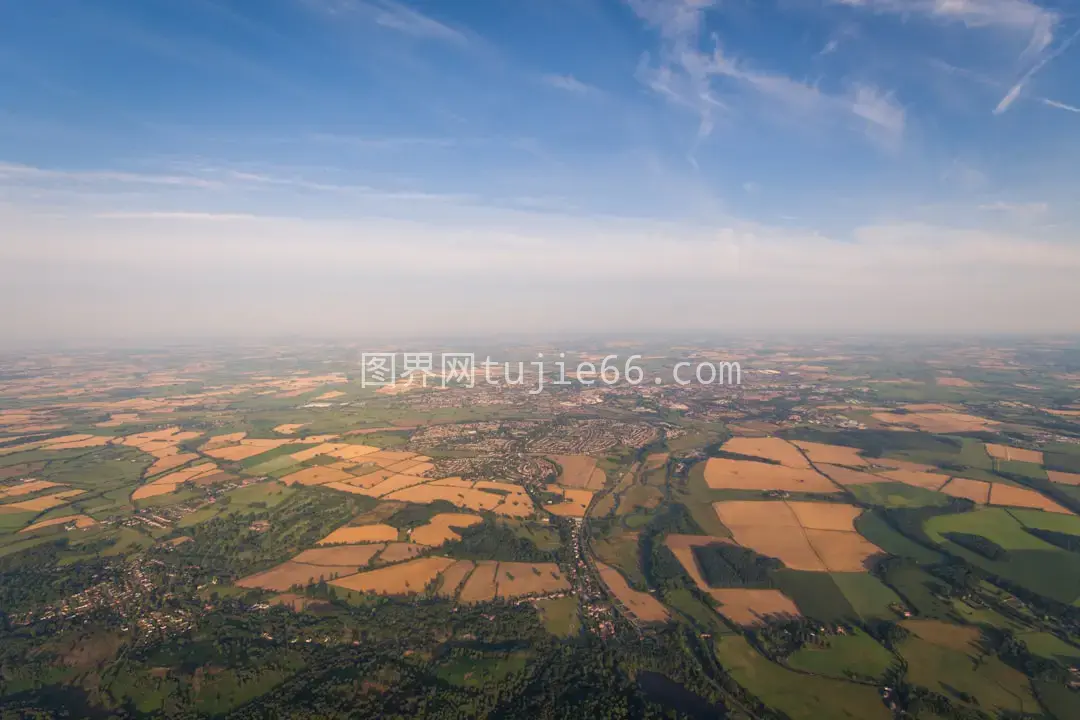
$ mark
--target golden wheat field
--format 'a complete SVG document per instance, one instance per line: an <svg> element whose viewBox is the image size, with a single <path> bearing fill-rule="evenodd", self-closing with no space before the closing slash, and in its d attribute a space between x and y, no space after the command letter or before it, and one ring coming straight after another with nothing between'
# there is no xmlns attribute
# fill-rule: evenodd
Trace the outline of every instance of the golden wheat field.
<svg viewBox="0 0 1080 720"><path fill-rule="evenodd" d="M410 535L410 540L420 545L431 546L439 546L452 541L459 540L462 536L454 529L470 527L482 522L482 518L477 515L458 513L441 513L432 517L427 524L414 528Z"/></svg>
<svg viewBox="0 0 1080 720"><path fill-rule="evenodd" d="M356 565L331 566L307 564L293 561L288 561L269 570L251 575L236 581L236 586L248 588L257 588L281 592L289 589L296 585L304 586L321 580L330 581L335 577L346 576L356 572Z"/></svg>
<svg viewBox="0 0 1080 720"><path fill-rule="evenodd" d="M989 499L991 484L987 482L962 478L953 478L940 489L940 491L951 496L956 497L969 499L979 504L987 504Z"/></svg>
<svg viewBox="0 0 1080 720"><path fill-rule="evenodd" d="M353 544L387 542L397 542L399 531L390 525L382 524L373 524L338 528L317 543L321 545L338 544Z"/></svg>
<svg viewBox="0 0 1080 720"><path fill-rule="evenodd" d="M386 547L383 543L376 544L354 545L349 545L330 547L319 547L303 551L292 559L295 562L312 565L329 566L354 566L353 572L369 564L374 557Z"/></svg>
<svg viewBox="0 0 1080 720"><path fill-rule="evenodd" d="M82 529L94 526L98 523L91 517L84 515L70 515L37 522L19 531L21 533L28 533L45 528L72 523L77 528Z"/></svg>
<svg viewBox="0 0 1080 720"><path fill-rule="evenodd" d="M809 468L809 463L799 449L781 438L769 437L735 437L725 442L721 449L726 452L767 459L791 468Z"/></svg>
<svg viewBox="0 0 1080 720"><path fill-rule="evenodd" d="M308 486L324 484L334 482L344 482L354 477L345 471L325 466L312 466L281 477L283 483L287 485L299 484Z"/></svg>
<svg viewBox="0 0 1080 720"><path fill-rule="evenodd" d="M615 569L602 563L596 562L601 579L612 594L639 620L643 622L663 622L669 619L670 615L665 607L649 593L639 591L631 588L624 577Z"/></svg>
<svg viewBox="0 0 1080 720"><path fill-rule="evenodd" d="M722 458L711 458L706 461L705 472L705 479L710 488L716 489L771 490L782 490L790 492L825 493L841 492L840 488L818 472L810 468L796 468L753 461Z"/></svg>
<svg viewBox="0 0 1080 720"><path fill-rule="evenodd" d="M1061 514L1073 514L1067 508L1033 490L997 483L993 483L990 492L989 505L1033 508Z"/></svg>
<svg viewBox="0 0 1080 720"><path fill-rule="evenodd" d="M603 487L606 477L602 470L596 468L596 458L583 455L553 455L548 457L560 467L557 483L566 487L588 489L598 489Z"/></svg>
<svg viewBox="0 0 1080 720"><path fill-rule="evenodd" d="M437 579L441 573L455 563L454 559L442 557L425 557L340 578L330 583L342 588L369 593L402 595L423 593L428 585Z"/></svg>
<svg viewBox="0 0 1080 720"><path fill-rule="evenodd" d="M995 459L1033 463L1041 465L1044 460L1042 452L1038 451L1007 446L998 444L986 443L985 447L988 454Z"/></svg>
<svg viewBox="0 0 1080 720"><path fill-rule="evenodd" d="M792 444L804 452L815 465L824 464L860 467L869 464L861 456L856 448L812 442L795 440Z"/></svg>
<svg viewBox="0 0 1080 720"><path fill-rule="evenodd" d="M866 561L881 550L854 531L854 520L862 509L847 504L771 501L728 501L715 503L714 507L722 523L730 529L736 542L761 554L777 558L790 569L812 571L855 572L866 570Z"/></svg>
<svg viewBox="0 0 1080 720"><path fill-rule="evenodd" d="M496 576L498 563L494 561L481 560L476 562L473 570L466 580L458 595L459 602L466 603L473 603L493 600L496 593Z"/></svg>
<svg viewBox="0 0 1080 720"><path fill-rule="evenodd" d="M1047 473L1049 479L1054 482L1074 486L1080 485L1080 474L1065 472L1048 470Z"/></svg>
<svg viewBox="0 0 1080 720"><path fill-rule="evenodd" d="M437 593L440 597L455 599L458 592L465 580L472 571L474 567L474 563L469 560L459 560L449 567L442 573L439 587Z"/></svg>
<svg viewBox="0 0 1080 720"><path fill-rule="evenodd" d="M891 482L893 481L880 475L851 469L841 466L826 464L816 464L816 469L834 482L846 487L854 485Z"/></svg>
<svg viewBox="0 0 1080 720"><path fill-rule="evenodd" d="M732 588L730 589L713 589L708 593L720 603L719 612L738 625L751 626L764 622L769 616L787 616L794 617L802 615L793 601L777 589L756 589Z"/></svg>

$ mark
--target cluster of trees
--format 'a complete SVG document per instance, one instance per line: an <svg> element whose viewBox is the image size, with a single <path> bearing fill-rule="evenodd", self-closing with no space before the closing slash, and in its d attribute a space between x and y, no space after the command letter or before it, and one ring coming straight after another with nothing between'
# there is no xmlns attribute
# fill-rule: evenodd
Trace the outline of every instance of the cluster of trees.
<svg viewBox="0 0 1080 720"><path fill-rule="evenodd" d="M921 717L927 714L951 720L992 720L995 716L978 708L957 704L947 696L920 685L910 683L907 679L907 667L905 662L891 667L886 673L882 684L890 690L886 698L887 702L891 703L894 709L902 712L901 717ZM964 692L959 692L958 696L961 701L968 703L977 703L976 699Z"/></svg>
<svg viewBox="0 0 1080 720"><path fill-rule="evenodd" d="M487 517L482 523L458 530L462 539L444 545L439 553L460 559L530 562L557 562L557 553L539 549L533 541L517 534L509 528Z"/></svg>
<svg viewBox="0 0 1080 720"><path fill-rule="evenodd" d="M1003 547L985 537L973 534L957 532L951 532L943 535L948 539L963 548L992 561L999 561L1007 559L1008 553Z"/></svg>
<svg viewBox="0 0 1080 720"><path fill-rule="evenodd" d="M286 560L300 550L314 546L319 540L366 508L368 499L317 488L304 488L273 508L265 509L250 508L220 515L185 530L194 539L172 548L161 548L154 555L170 566L194 566L200 568L204 578L220 577L233 578L263 569ZM259 521L265 521L269 529L262 530L252 526Z"/></svg>
<svg viewBox="0 0 1080 720"><path fill-rule="evenodd" d="M1015 636L1010 630L986 626L982 630L983 643L1008 665L1034 679L1062 683L1067 681L1068 673L1065 668L1053 660L1031 653L1024 642Z"/></svg>
<svg viewBox="0 0 1080 720"><path fill-rule="evenodd" d="M759 588L772 587L770 572L783 567L782 563L777 559L761 555L748 548L724 543L716 543L708 545L693 547L693 553L707 583L712 587L736 587Z"/></svg>
<svg viewBox="0 0 1080 720"><path fill-rule="evenodd" d="M1025 527L1024 529L1030 534L1038 538L1063 549L1073 552L1080 552L1080 536L1071 534L1037 528Z"/></svg>

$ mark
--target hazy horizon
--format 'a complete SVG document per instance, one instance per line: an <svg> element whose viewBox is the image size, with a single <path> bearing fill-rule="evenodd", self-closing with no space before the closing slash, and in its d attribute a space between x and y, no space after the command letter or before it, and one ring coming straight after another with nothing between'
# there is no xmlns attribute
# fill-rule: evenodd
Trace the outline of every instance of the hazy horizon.
<svg viewBox="0 0 1080 720"><path fill-rule="evenodd" d="M255 5L224 1L73 4L43 0L7 8L0 59L0 241L0 347L225 338L581 333L1070 334L1080 332L1077 163L1080 159L1077 24L1057 3L1023 0L968 2L869 0L758 3L663 0L439 3L380 0L273 0Z"/></svg>

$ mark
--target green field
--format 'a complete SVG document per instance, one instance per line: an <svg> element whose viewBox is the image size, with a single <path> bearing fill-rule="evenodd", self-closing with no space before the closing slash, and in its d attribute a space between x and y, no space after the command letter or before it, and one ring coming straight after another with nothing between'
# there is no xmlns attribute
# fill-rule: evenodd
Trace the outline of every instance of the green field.
<svg viewBox="0 0 1080 720"><path fill-rule="evenodd" d="M805 647L791 655L786 663L794 669L821 675L843 679L853 676L857 677L879 679L896 661L895 657L872 638L864 633L857 631L849 635L836 635L828 637L828 648Z"/></svg>
<svg viewBox="0 0 1080 720"><path fill-rule="evenodd" d="M861 720L890 719L891 714L882 702L875 687L854 684L850 682L806 675L786 669L766 659L756 652L742 636L727 636L715 642L717 659L738 683L766 703L784 712L793 720L819 720L826 718Z"/></svg>
<svg viewBox="0 0 1080 720"><path fill-rule="evenodd" d="M884 618L891 619L895 617L895 613L888 608L890 604L900 602L900 598L890 589L874 576L867 573L831 573L831 577L844 596L858 615L864 620L875 618Z"/></svg>
<svg viewBox="0 0 1080 720"><path fill-rule="evenodd" d="M792 599L804 615L824 622L848 622L858 620L859 616L830 573L799 571L784 569L773 572L773 577L777 587Z"/></svg>
<svg viewBox="0 0 1080 720"><path fill-rule="evenodd" d="M719 519L713 507L713 502L719 499L715 492L709 488L704 479L704 461L691 468L684 486L676 494L676 499L686 507L694 520L704 533L716 537L731 537L732 533Z"/></svg>
<svg viewBox="0 0 1080 720"><path fill-rule="evenodd" d="M897 482L863 484L850 486L848 488L860 504L891 508L903 508L927 506L942 506L948 503L949 497L942 493Z"/></svg>
<svg viewBox="0 0 1080 720"><path fill-rule="evenodd" d="M1068 604L1080 597L1080 555L1062 550L1029 534L1009 511L998 508L987 508L968 513L937 516L927 521L925 528L930 537L969 562L1045 596ZM968 533L985 537L1008 551L1008 556L1002 560L990 560L945 539L942 535L954 532Z"/></svg>
<svg viewBox="0 0 1080 720"><path fill-rule="evenodd" d="M919 563L928 564L936 563L942 559L941 554L915 542L897 531L887 523L880 511L871 510L860 515L855 521L855 527L861 535L884 551L892 555L910 558Z"/></svg>
<svg viewBox="0 0 1080 720"><path fill-rule="evenodd" d="M548 631L559 637L570 637L578 634L581 625L577 598L571 596L560 598L538 600L536 604L541 619Z"/></svg>
<svg viewBox="0 0 1080 720"><path fill-rule="evenodd" d="M996 712L1007 710L1037 713L1039 709L1026 677L1003 663L995 656L975 656L974 651L966 652L935 644L913 634L901 643L899 651L908 663L908 680L946 695L956 703L960 700L959 693L966 693L978 700L978 706L985 711Z"/></svg>

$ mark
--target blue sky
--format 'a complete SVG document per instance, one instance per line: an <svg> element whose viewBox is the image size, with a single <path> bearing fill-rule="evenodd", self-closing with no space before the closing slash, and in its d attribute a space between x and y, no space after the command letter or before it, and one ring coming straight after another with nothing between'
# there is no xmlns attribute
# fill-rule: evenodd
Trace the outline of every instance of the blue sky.
<svg viewBox="0 0 1080 720"><path fill-rule="evenodd" d="M1080 12L1059 0L495 0L392 2L388 0L0 0L0 202L2 302L27 308L1 322L9 336L28 338L160 334L537 329L990 330L1077 331L1077 241L1080 144ZM253 295L291 291L306 300L301 308L268 310ZM447 308L443 296L462 298L468 318ZM390 303L393 315L345 310ZM49 300L25 307L29 293Z"/></svg>

